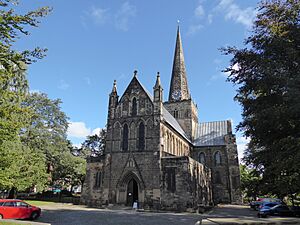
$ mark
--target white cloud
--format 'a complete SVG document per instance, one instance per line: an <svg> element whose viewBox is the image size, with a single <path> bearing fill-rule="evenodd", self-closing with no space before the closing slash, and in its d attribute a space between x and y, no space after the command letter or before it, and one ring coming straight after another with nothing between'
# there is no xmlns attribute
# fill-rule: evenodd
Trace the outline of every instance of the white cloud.
<svg viewBox="0 0 300 225"><path fill-rule="evenodd" d="M250 140L244 137L245 136L239 136L241 137L237 137L236 142L237 142L238 156L241 162L241 158L243 158L245 149L247 148L247 144L248 144Z"/></svg>
<svg viewBox="0 0 300 225"><path fill-rule="evenodd" d="M59 89L63 90L67 90L70 86L65 80L60 80L58 87Z"/></svg>
<svg viewBox="0 0 300 225"><path fill-rule="evenodd" d="M83 122L74 122L70 121L67 133L68 137L79 138L87 138L85 137L92 135L101 133L100 132L101 128L98 128L92 129L86 126L87 125Z"/></svg>
<svg viewBox="0 0 300 225"><path fill-rule="evenodd" d="M197 18L201 18L205 15L205 11L202 5L198 5L195 10L194 13L195 17Z"/></svg>
<svg viewBox="0 0 300 225"><path fill-rule="evenodd" d="M96 24L101 25L105 24L107 21L109 16L108 13L108 9L105 9L98 7L93 6L89 12L88 12L90 16L91 16L93 20Z"/></svg>
<svg viewBox="0 0 300 225"><path fill-rule="evenodd" d="M213 21L213 14L209 13L211 14L208 14L207 18L208 22L208 24L211 24Z"/></svg>
<svg viewBox="0 0 300 225"><path fill-rule="evenodd" d="M193 24L195 25L190 25L188 30L187 35L192 35L196 33L204 27L203 25L199 24Z"/></svg>
<svg viewBox="0 0 300 225"><path fill-rule="evenodd" d="M199 2L195 9L194 8L193 24L190 25L188 29L187 34L188 36L193 35L199 31L204 27L199 21L203 19L205 15L205 11L203 6L202 5L203 1L199 1Z"/></svg>
<svg viewBox="0 0 300 225"><path fill-rule="evenodd" d="M121 7L115 15L115 25L117 29L124 31L128 31L129 27L129 19L135 17L136 15L136 11L137 11L135 6L130 4L129 2L124 2L121 6Z"/></svg>
<svg viewBox="0 0 300 225"><path fill-rule="evenodd" d="M91 129L86 127L86 124L83 122L69 122L69 125L67 133L69 137L84 138L87 136L91 134Z"/></svg>
<svg viewBox="0 0 300 225"><path fill-rule="evenodd" d="M91 135L93 135L97 134L97 135L101 133L99 132L103 129L99 128L94 129L91 133Z"/></svg>
<svg viewBox="0 0 300 225"><path fill-rule="evenodd" d="M217 11L225 12L225 19L228 20L232 20L237 23L239 23L247 27L248 28L252 26L253 20L255 16L257 11L254 8L250 7L243 9L232 0L221 0L217 7L214 9Z"/></svg>

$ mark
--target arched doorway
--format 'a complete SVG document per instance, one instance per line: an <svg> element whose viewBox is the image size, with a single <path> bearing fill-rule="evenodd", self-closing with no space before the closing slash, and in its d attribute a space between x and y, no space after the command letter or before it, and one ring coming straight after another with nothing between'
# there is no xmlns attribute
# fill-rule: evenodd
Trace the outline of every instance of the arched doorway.
<svg viewBox="0 0 300 225"><path fill-rule="evenodd" d="M133 178L129 180L127 187L127 205L129 206L133 206L133 203L136 201L138 201L138 195L139 191L138 189L138 185L135 179L133 179Z"/></svg>

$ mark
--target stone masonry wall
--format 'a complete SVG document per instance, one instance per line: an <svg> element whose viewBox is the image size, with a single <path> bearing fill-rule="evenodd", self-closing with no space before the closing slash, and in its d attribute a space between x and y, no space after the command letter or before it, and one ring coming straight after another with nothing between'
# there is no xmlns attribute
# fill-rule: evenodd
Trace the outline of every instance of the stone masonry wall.
<svg viewBox="0 0 300 225"><path fill-rule="evenodd" d="M215 146L199 147L195 147L192 152L192 156L195 160L200 161L200 153L204 153L205 157L205 161L204 165L211 169L212 174L212 178L213 194L214 203L241 203L240 179L240 175L238 159L237 154L237 147L234 142L227 142L227 145L223 146ZM219 152L221 157L220 163L216 163L216 153Z"/></svg>
<svg viewBox="0 0 300 225"><path fill-rule="evenodd" d="M172 210L179 211L184 211L188 209L195 209L200 206L209 205L213 204L212 203L211 174L209 169L206 169L203 165L189 157L185 156L180 157L165 157L161 159L161 175L162 179L161 184L161 205L162 209ZM170 187L170 176L172 176L172 170L176 171L175 172L175 181L173 181L174 187Z"/></svg>

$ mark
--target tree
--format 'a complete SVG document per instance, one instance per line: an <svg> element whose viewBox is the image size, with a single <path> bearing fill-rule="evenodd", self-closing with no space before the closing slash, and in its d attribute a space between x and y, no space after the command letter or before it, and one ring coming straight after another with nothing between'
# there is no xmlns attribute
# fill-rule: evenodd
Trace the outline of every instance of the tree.
<svg viewBox="0 0 300 225"><path fill-rule="evenodd" d="M300 81L300 4L299 0L267 0L260 3L257 16L253 28L253 34L245 40L246 47L242 49L231 47L223 49L224 53L233 55L230 66L226 71L231 72L228 81L239 86L235 98L241 105L243 110L242 116L244 120L238 125L238 129L244 133L251 140L244 158L247 165L251 165L261 173L266 193L270 192L279 196L294 195L300 192Z"/></svg>
<svg viewBox="0 0 300 225"><path fill-rule="evenodd" d="M28 92L28 84L26 74L27 65L44 56L45 49L37 48L33 50L26 50L19 52L13 49L13 44L20 36L20 34L29 35L25 27L35 27L40 23L38 19L46 15L51 11L47 7L32 11L24 15L15 14L13 7L19 2L11 0L0 0L0 159L1 163L0 184L0 188L12 188L14 185L23 190L26 186L37 182L39 178L43 179L43 175L39 176L31 177L32 174L37 175L44 170L37 170L36 166L40 165L41 160L39 151L32 154L32 149L22 145L19 134L21 130L27 127L32 114L31 110L21 105Z"/></svg>
<svg viewBox="0 0 300 225"><path fill-rule="evenodd" d="M103 155L104 153L106 141L106 129L101 129L99 133L100 134L90 135L92 136L87 136L87 139L82 143L82 147L79 153L87 157L88 156L94 157Z"/></svg>
<svg viewBox="0 0 300 225"><path fill-rule="evenodd" d="M0 3L0 97L1 95L0 104L0 123L1 131L0 129L1 140L11 139L18 135L19 129L24 126L24 120L26 123L26 119L27 110L19 106L28 90L28 85L25 73L26 69L26 64L29 64L43 57L46 49L37 48L31 51L29 49L22 52L18 52L12 49L13 43L19 38L20 34L29 35L29 32L25 30L25 27L30 26L36 27L39 23L38 19L47 15L51 10L47 7L42 8L35 11L31 11L24 15L15 14L13 8L7 9L7 7L12 6L12 3L16 5L19 2L10 0L1 0Z"/></svg>
<svg viewBox="0 0 300 225"><path fill-rule="evenodd" d="M21 135L21 139L23 144L34 150L43 154L45 163L44 166L48 171L50 179L52 176L57 177L57 175L52 175L59 172L61 160L60 158L65 152L69 152L69 143L67 139L66 134L68 126L68 118L65 113L61 109L61 99L55 99L53 100L49 99L47 95L43 93L32 93L28 94L24 102L22 103L23 107L29 108L33 113L33 115L30 119L30 125L26 128L22 129Z"/></svg>
<svg viewBox="0 0 300 225"><path fill-rule="evenodd" d="M243 193L244 197L248 198L249 199L256 200L256 199L261 193L261 178L258 172L254 169L248 168L246 165L240 164L241 184L241 189Z"/></svg>
<svg viewBox="0 0 300 225"><path fill-rule="evenodd" d="M71 186L71 191L74 186L78 185L82 185L84 181L86 172L86 160L80 156L76 156L72 154L72 149L71 147L70 151L62 152L59 157L59 160L57 168L55 171L54 175L54 179L55 185L58 185L65 188Z"/></svg>

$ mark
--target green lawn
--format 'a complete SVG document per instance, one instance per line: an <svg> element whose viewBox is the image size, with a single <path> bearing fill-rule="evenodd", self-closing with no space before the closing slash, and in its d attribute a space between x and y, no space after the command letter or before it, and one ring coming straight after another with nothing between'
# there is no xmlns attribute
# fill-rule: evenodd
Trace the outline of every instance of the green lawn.
<svg viewBox="0 0 300 225"><path fill-rule="evenodd" d="M26 200L24 201L31 205L38 206L38 207L41 206L53 205L57 203L53 202L45 201L31 200Z"/></svg>
<svg viewBox="0 0 300 225"><path fill-rule="evenodd" d="M0 225L30 225L30 223L25 223L11 222L0 221Z"/></svg>

